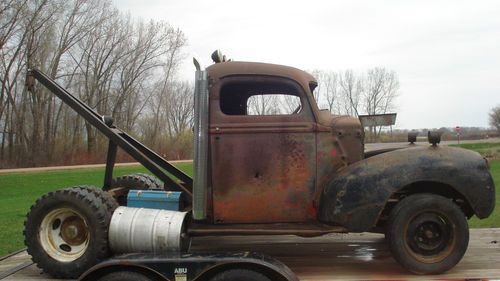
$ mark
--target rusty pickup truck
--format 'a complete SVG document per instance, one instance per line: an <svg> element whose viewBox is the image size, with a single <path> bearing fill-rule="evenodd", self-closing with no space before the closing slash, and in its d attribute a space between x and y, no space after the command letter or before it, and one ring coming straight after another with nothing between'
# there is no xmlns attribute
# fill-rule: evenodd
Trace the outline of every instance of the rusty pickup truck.
<svg viewBox="0 0 500 281"><path fill-rule="evenodd" d="M483 219L491 214L495 205L495 189L487 160L475 152L459 148L440 146L435 138L427 145L412 145L402 148L364 152L364 131L358 118L334 115L320 109L312 96L318 81L310 74L292 67L262 63L229 61L216 52L212 57L216 63L203 70L196 61L194 140L194 174L191 178L114 125L110 117L102 117L41 73L35 70L30 71L31 79L36 78L103 133L110 141L104 188L78 187L49 193L36 202L27 216L25 234L28 251L40 267L51 274L62 277L74 277L114 253L182 251L190 237L237 235L296 235L308 237L341 232L383 232L396 261L409 271L419 274L441 273L455 266L463 257L469 242L468 219L474 216ZM123 196L130 190L148 189L152 187L162 188L169 192L181 192L179 210L144 210L127 206ZM150 170L157 178L143 174L111 180L117 145ZM282 99L288 110L261 110L271 98ZM119 207L113 197L121 198ZM167 224L160 218L169 218Z"/></svg>

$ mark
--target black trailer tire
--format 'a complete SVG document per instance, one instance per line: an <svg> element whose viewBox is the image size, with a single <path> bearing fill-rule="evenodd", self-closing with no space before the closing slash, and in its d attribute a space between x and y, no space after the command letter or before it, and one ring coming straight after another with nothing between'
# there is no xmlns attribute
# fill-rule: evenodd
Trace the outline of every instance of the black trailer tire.
<svg viewBox="0 0 500 281"><path fill-rule="evenodd" d="M133 271L117 271L105 275L98 279L96 280L99 281L154 281L157 279L152 279L147 276L137 272Z"/></svg>
<svg viewBox="0 0 500 281"><path fill-rule="evenodd" d="M231 269L220 272L210 279L210 281L271 281L268 277L260 273L253 270L245 269Z"/></svg>
<svg viewBox="0 0 500 281"><path fill-rule="evenodd" d="M396 261L409 271L418 274L439 274L452 268L461 260L468 246L469 238L469 231L466 217L459 207L450 199L434 194L416 194L407 197L399 202L390 213L387 231L387 238L391 252Z"/></svg>
<svg viewBox="0 0 500 281"><path fill-rule="evenodd" d="M110 220L113 212L118 206L115 200L106 192L92 186L78 186L71 188L63 189L43 195L31 208L24 223L25 227L24 231L25 243L34 263L45 272L57 278L76 278L89 268L111 255L108 243L108 233Z"/></svg>
<svg viewBox="0 0 500 281"><path fill-rule="evenodd" d="M116 196L117 203L122 206L126 206L127 202L127 197L128 190L132 189L145 190L163 190L163 183L157 178L151 175L142 173L133 173L135 174L126 175L115 178L110 189L117 188L126 188L127 192L123 192ZM104 190L109 190L108 188Z"/></svg>

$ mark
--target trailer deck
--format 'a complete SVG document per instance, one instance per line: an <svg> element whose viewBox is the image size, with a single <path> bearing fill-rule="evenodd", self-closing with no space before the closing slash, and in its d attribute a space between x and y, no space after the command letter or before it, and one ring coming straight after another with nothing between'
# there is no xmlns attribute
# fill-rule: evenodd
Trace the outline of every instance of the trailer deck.
<svg viewBox="0 0 500 281"><path fill-rule="evenodd" d="M395 261L390 253L382 235L368 233L354 234L332 234L314 238L302 238L290 235L282 236L248 236L214 237L198 237L193 239L191 250L198 252L234 251L253 251L266 253L285 263L296 273L301 280L410 280L421 279L447 280L451 279L456 280L476 279L483 280L500 279L500 227L490 229L471 229L470 244L465 256L459 264L448 272L444 274L432 276L418 276L406 273ZM58 280L42 273L31 261L29 256L24 250L7 258L0 260L0 280L35 280L39 281Z"/></svg>

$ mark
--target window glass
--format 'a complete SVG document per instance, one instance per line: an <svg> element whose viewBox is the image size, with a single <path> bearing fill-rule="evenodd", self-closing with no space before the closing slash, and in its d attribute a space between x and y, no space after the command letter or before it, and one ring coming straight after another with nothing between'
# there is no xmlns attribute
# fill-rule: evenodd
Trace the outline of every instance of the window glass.
<svg viewBox="0 0 500 281"><path fill-rule="evenodd" d="M243 82L227 84L221 88L220 103L222 112L228 115L286 115L299 114L302 110L301 100L296 88L286 83L281 83L261 82L259 83Z"/></svg>
<svg viewBox="0 0 500 281"><path fill-rule="evenodd" d="M297 114L300 112L301 108L300 98L298 96L282 94L267 94L263 95L253 95L248 98L247 103L247 115L284 115Z"/></svg>

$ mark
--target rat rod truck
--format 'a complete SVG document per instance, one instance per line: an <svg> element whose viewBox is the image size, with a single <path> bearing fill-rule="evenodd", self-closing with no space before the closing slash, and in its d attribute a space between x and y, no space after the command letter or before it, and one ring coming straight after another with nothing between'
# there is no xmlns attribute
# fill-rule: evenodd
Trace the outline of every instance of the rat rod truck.
<svg viewBox="0 0 500 281"><path fill-rule="evenodd" d="M25 223L25 242L33 260L46 272L58 277L76 277L113 254L141 252L160 253L186 250L190 237L201 236L247 235L296 235L308 237L338 232L384 232L394 258L406 269L417 274L440 273L450 269L460 261L467 248L469 240L468 219L475 215L481 219L489 216L495 207L495 189L487 161L477 153L468 150L437 145L439 137L430 135L431 145L413 145L403 148L364 152L364 130L357 118L333 115L318 108L312 93L317 85L316 79L307 73L292 67L261 63L227 61L216 51L212 56L216 63L202 70L196 60L194 147L194 174L191 178L113 124L112 118L100 115L38 70L30 70L27 80L28 89L34 87L34 78L44 85L110 139L103 189L82 186L59 190L45 195L32 206ZM141 174L112 178L117 149L120 147L157 176ZM132 203L159 188L176 206L167 210L140 208ZM269 113L252 110L250 104L272 96L284 98L291 110L279 110Z"/></svg>

